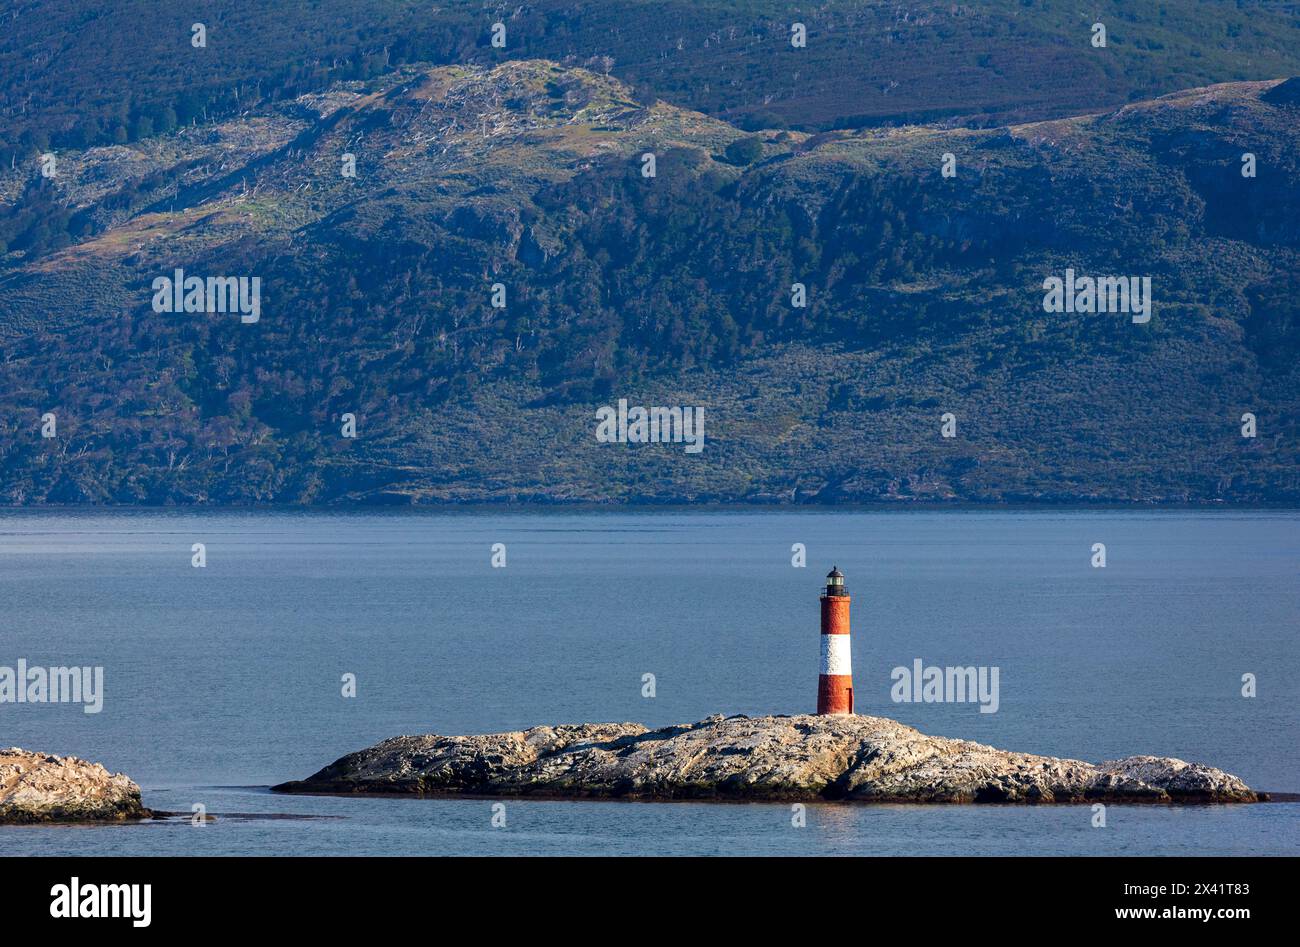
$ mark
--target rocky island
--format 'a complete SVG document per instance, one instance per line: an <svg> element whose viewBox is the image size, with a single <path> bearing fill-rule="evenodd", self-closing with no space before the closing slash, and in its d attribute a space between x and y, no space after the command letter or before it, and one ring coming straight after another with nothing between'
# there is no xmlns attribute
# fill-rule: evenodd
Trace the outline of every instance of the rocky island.
<svg viewBox="0 0 1300 947"><path fill-rule="evenodd" d="M142 806L140 787L125 775L111 773L101 765L70 756L66 757L30 752L14 747L0 750L0 824L23 824L69 822L117 822L152 818L156 814Z"/></svg>
<svg viewBox="0 0 1300 947"><path fill-rule="evenodd" d="M1001 750L969 741L929 736L888 718L854 715L745 717L715 715L697 723L652 730L634 723L541 726L523 731L471 736L399 736L345 756L308 778L272 787L280 793L390 793L584 798L951 803L1080 803L1093 801L1184 803L1257 802L1267 798L1234 776L1211 767L1166 757L1136 756L1099 764Z"/></svg>

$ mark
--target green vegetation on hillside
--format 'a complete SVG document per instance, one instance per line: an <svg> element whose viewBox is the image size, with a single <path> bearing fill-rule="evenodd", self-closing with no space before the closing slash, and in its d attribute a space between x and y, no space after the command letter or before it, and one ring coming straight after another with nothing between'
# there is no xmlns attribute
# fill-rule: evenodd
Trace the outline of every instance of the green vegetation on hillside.
<svg viewBox="0 0 1300 947"><path fill-rule="evenodd" d="M1296 80L1198 90L1096 116L985 130L935 127L758 135L674 106L640 107L616 78L536 60L495 67L412 68L349 84L204 131L188 129L145 146L68 154L62 179L21 179L29 200L51 200L81 224L63 240L12 254L0 285L0 487L7 502L293 502L483 500L589 501L966 499L1271 501L1300 499L1295 273L1300 256ZM634 403L704 405L708 448L695 457L667 447L611 448L591 436L595 407L626 397ZM1072 267L1081 273L1151 276L1157 300L1150 324L1136 326L1124 315L1044 314L1042 280ZM233 316L152 312L150 281L180 266L190 273L261 277L263 319L250 327ZM943 412L958 416L959 438L937 436ZM1244 411L1259 416L1259 438L1239 436ZM343 413L358 417L356 441L338 436ZM58 415L58 438L39 437L44 412ZM1258 177L1241 177L1242 152L1257 155ZM357 178L340 175L342 154L357 155ZM807 287L808 307L791 306L793 283ZM956 156L957 177L940 176L942 154ZM489 305L494 283L507 288L505 309ZM656 153L656 177L642 176L644 151Z"/></svg>
<svg viewBox="0 0 1300 947"><path fill-rule="evenodd" d="M544 0L524 5L486 5L470 0L333 0L280 4L211 0L193 8L165 0L21 0L0 16L0 159L7 165L46 150L130 142L243 113L342 81L372 78L406 62L493 64L511 58L545 58L614 73L645 103L658 99L727 119L738 126L819 129L934 120L954 116L987 125L1081 113L1198 85L1300 74L1300 10L1283 0L1102 0L1083 11L1067 0L991 0L971 5L929 0L894 3L835 0L812 5L762 0L617 0L588 4ZM500 20L508 26L505 50L490 47L490 27ZM1090 47L1092 22L1107 25L1107 49ZM790 46L790 24L807 25L807 48ZM207 28L207 48L191 46L191 26L197 20Z"/></svg>

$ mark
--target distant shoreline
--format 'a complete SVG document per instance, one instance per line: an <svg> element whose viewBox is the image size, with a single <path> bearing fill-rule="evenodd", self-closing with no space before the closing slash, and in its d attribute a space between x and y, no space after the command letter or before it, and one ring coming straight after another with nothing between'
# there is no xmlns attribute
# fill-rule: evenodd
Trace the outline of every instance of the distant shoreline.
<svg viewBox="0 0 1300 947"><path fill-rule="evenodd" d="M233 513L388 514L395 515L453 513L597 513L620 514L658 512L669 513L718 513L795 512L815 514L861 513L895 513L900 514L950 512L973 513L1018 512L1213 512L1230 513L1253 512L1300 512L1300 504L1290 502L1264 503L1189 502L1129 503L1064 501L1060 502L1004 502L990 503L930 501L826 504L812 503L654 503L603 503L531 501L512 502L464 501L399 505L390 503L313 504L167 505L127 504L110 505L48 504L15 506L0 504L0 514L43 513L111 514L132 512L149 513Z"/></svg>

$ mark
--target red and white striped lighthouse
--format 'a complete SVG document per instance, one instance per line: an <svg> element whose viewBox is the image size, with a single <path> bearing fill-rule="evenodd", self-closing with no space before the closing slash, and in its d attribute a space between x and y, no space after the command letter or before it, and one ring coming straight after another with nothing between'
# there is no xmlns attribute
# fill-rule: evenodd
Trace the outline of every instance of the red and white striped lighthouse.
<svg viewBox="0 0 1300 947"><path fill-rule="evenodd" d="M845 587L843 574L834 566L827 578L826 590L821 597L821 660L818 690L817 715L853 714L852 666L850 644L850 598Z"/></svg>

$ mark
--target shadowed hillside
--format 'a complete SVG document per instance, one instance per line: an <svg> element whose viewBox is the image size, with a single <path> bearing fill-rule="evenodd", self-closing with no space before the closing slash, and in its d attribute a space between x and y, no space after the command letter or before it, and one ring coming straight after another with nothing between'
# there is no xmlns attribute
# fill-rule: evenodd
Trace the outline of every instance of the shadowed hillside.
<svg viewBox="0 0 1300 947"><path fill-rule="evenodd" d="M348 80L369 79L411 62L496 64L506 59L544 58L613 74L644 104L660 99L750 128L785 127L807 130L953 119L967 124L992 125L1095 111L1193 86L1300 73L1300 13L1291 0L1101 0L1083 8L1066 0L907 0L830 0L814 4L766 0L544 0L522 5L460 0L321 0L280 4L214 0L193 7L164 0L15 0L0 16L0 160L7 164L46 149L125 143L232 116ZM1093 23L1106 25L1106 48L1092 47ZM806 27L806 47L791 46L791 25ZM494 23L505 25L504 49L490 45ZM203 23L206 46L192 46L192 26Z"/></svg>
<svg viewBox="0 0 1300 947"><path fill-rule="evenodd" d="M643 105L618 78L533 59L492 67L415 65L139 144L60 153L54 178L28 164L0 178L13 243L0 283L0 493L11 503L570 501L838 501L897 500L1295 501L1300 495L1296 448L1298 187L1296 80L1198 88L1096 115L987 129L917 126L854 132L743 131L724 121L664 103ZM640 405L699 405L705 410L706 449L596 443L595 410L623 398ZM1118 313L1044 313L1043 279L1066 272L1151 277L1154 306L1144 325ZM182 267L188 274L259 277L261 319L245 325L236 314L154 312L152 282ZM1257 415L1258 437L1241 437L1242 413ZM807 308L791 306L791 284L806 286ZM942 414L955 415L957 437L940 437ZM57 416L57 437L40 436L44 413ZM1255 154L1257 177L1242 177L1242 153ZM344 414L356 416L357 438L340 436ZM62 232L46 225L52 207L67 218ZM940 176L943 154L953 155L956 177ZM491 306L493 284L505 287L505 308ZM656 176L642 175L644 153L656 155Z"/></svg>

